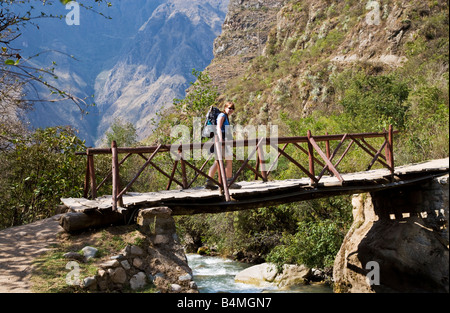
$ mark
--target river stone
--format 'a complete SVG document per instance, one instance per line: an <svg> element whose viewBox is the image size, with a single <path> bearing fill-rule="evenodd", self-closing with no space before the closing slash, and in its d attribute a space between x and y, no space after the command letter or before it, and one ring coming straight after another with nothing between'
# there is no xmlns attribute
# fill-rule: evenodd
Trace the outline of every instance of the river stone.
<svg viewBox="0 0 450 313"><path fill-rule="evenodd" d="M139 269L143 269L144 267L144 263L142 259L140 258L135 258L133 261L133 266Z"/></svg>
<svg viewBox="0 0 450 313"><path fill-rule="evenodd" d="M272 283L277 285L280 287L285 287L300 284L304 284L305 282L311 274L311 269L310 269L303 265L293 265L287 264L283 266L283 271L278 274L275 264L269 263L264 263L250 267L242 271L235 276L235 281L237 282L255 285L262 286Z"/></svg>
<svg viewBox="0 0 450 313"><path fill-rule="evenodd" d="M67 253L63 254L64 258L78 261L83 262L85 258L84 256L76 252L69 252Z"/></svg>
<svg viewBox="0 0 450 313"><path fill-rule="evenodd" d="M118 267L120 264L118 260L116 259L112 259L114 260L111 260L104 262L99 265L100 268L111 268Z"/></svg>
<svg viewBox="0 0 450 313"><path fill-rule="evenodd" d="M99 250L93 247L87 246L81 250L86 260L86 261L90 260L90 259L95 257L98 251Z"/></svg>
<svg viewBox="0 0 450 313"><path fill-rule="evenodd" d="M131 268L130 264L129 264L128 260L122 260L124 261L120 261L121 266L126 270L130 270Z"/></svg>
<svg viewBox="0 0 450 313"><path fill-rule="evenodd" d="M153 239L154 244L158 245L159 244L165 244L169 243L169 239L168 236L164 235L158 235L154 236L154 241Z"/></svg>
<svg viewBox="0 0 450 313"><path fill-rule="evenodd" d="M137 246L133 245L130 247L130 251L131 255L136 256L142 256L144 253L143 249Z"/></svg>
<svg viewBox="0 0 450 313"><path fill-rule="evenodd" d="M97 282L96 278L94 277L87 277L82 281L81 286L82 288L87 289L93 287Z"/></svg>
<svg viewBox="0 0 450 313"><path fill-rule="evenodd" d="M192 289L198 289L198 287L195 281L191 281L189 284L189 288Z"/></svg>
<svg viewBox="0 0 450 313"><path fill-rule="evenodd" d="M135 290L143 288L146 284L147 280L146 279L146 274L143 272L139 272L130 279L130 286L132 290Z"/></svg>
<svg viewBox="0 0 450 313"><path fill-rule="evenodd" d="M277 274L277 270L275 265L270 263L261 263L263 264L256 265L248 268L238 273L235 277L235 281L237 282L256 285L263 285L268 283L273 282Z"/></svg>
<svg viewBox="0 0 450 313"><path fill-rule="evenodd" d="M178 280L181 281L189 281L193 278L192 277L190 274L187 274L179 276Z"/></svg>
<svg viewBox="0 0 450 313"><path fill-rule="evenodd" d="M176 284L171 284L171 290L176 293L178 293L182 291L182 287L180 285Z"/></svg>

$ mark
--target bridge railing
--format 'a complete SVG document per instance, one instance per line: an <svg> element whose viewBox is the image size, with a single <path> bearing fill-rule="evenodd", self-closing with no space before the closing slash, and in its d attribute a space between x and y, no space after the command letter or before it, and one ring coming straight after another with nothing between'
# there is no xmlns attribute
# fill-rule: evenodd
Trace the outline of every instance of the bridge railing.
<svg viewBox="0 0 450 313"><path fill-rule="evenodd" d="M369 170L377 162L394 174L394 166L393 136L395 132L391 124L388 129L378 133L360 133L332 135L327 134L314 136L308 131L307 136L295 137L279 137L275 138L265 137L255 140L251 139L219 142L216 135L213 142L166 145L160 144L156 146L140 147L117 147L116 142L112 142L111 148L90 148L83 152L78 152L77 155L87 155L87 161L84 193L84 197L96 198L99 190L108 180L112 178L112 202L114 210L123 205L123 197L145 170L150 166L168 179L167 190L175 183L185 189L190 188L199 176L208 178L219 186L227 202L231 200L229 188L246 169L251 170L255 175L255 179L267 180L279 158L284 157L310 179L312 186L317 186L323 176L327 172L335 176L342 184L344 180L337 167L355 144L371 158L365 170ZM248 153L246 160L239 160L240 166L232 178L226 177L226 173L223 158L224 146L233 147L247 147ZM131 180L124 186L120 186L120 179L119 168L133 155L137 155L145 161ZM94 155L111 155L111 169L98 185L96 177ZM192 151L209 149L214 144L214 153L209 155L200 167L193 164L190 157ZM156 163L155 156L163 153L169 153L173 162L170 172L165 170L161 165ZM209 168L204 169L213 156L218 164L219 173L218 180L208 175ZM293 146L307 156L308 165L302 165L299 158L289 154L287 150L288 146ZM266 165L265 152L269 148L277 152L275 158L271 164ZM380 147L375 147L366 140L371 138L385 138ZM195 174L192 179L188 180L187 168L191 169ZM256 167L251 166L249 161L256 157ZM332 141L337 142L332 152L330 147ZM181 176L176 174L181 168ZM325 145L325 149L321 148L319 144ZM316 169L317 165L321 168L320 172ZM237 159L234 151L233 158ZM120 154L125 157L119 158ZM301 146L306 143L306 147Z"/></svg>

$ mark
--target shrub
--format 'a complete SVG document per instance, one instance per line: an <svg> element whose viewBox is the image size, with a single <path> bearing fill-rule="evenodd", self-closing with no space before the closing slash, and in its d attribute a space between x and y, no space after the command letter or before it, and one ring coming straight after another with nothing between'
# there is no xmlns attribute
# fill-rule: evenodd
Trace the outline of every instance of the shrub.
<svg viewBox="0 0 450 313"><path fill-rule="evenodd" d="M85 163L80 161L79 157L75 156L75 152L85 150L84 142L77 137L72 129L63 127L53 127L44 129L38 129L28 137L15 140L12 148L2 152L0 156L3 160L0 164L3 182L0 188L1 195L0 200L0 228L24 224L53 215L55 207L59 204L61 197L81 197L83 193L83 184L85 172Z"/></svg>

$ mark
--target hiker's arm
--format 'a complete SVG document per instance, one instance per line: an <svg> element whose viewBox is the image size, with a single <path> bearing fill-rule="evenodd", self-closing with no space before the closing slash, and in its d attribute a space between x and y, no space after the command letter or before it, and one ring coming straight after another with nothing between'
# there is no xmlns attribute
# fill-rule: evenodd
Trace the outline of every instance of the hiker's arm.
<svg viewBox="0 0 450 313"><path fill-rule="evenodd" d="M219 141L223 141L224 138L222 138L222 126L225 120L225 117L222 115L221 117L220 115L217 121L217 133L219 137Z"/></svg>

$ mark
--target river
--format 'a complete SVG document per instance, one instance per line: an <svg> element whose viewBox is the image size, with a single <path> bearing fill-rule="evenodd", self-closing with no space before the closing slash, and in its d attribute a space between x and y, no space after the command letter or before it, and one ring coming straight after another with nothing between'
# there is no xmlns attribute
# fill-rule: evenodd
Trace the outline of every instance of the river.
<svg viewBox="0 0 450 313"><path fill-rule="evenodd" d="M240 283L236 283L234 280L235 275L246 268L253 265L247 264L216 256L203 256L196 254L186 254L188 263L193 272L194 280L197 284L200 293L250 293L273 292L286 292L309 293L331 293L332 289L328 286L320 285L313 285L297 286L293 288L280 290L274 285L269 284L263 287Z"/></svg>

